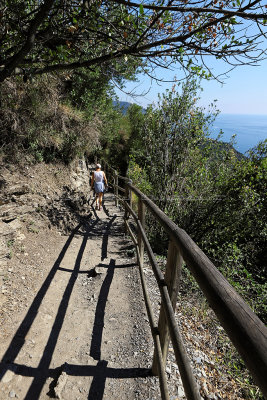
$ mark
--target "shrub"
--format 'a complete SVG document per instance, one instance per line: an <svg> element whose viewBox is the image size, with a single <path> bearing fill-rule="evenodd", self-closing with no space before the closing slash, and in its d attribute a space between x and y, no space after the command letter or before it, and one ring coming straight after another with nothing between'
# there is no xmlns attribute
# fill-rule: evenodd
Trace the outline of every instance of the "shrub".
<svg viewBox="0 0 267 400"><path fill-rule="evenodd" d="M88 120L86 113L79 110L70 104L62 94L63 88L63 76L60 78L55 76L48 75L36 78L31 82L24 82L19 78L13 78L8 80L1 84L0 103L1 101L0 119L2 127L2 132L0 140L0 145L6 157L6 158L19 159L21 152L32 160L37 162L42 161L51 161L55 159L60 159L67 163L77 156L84 154L90 154L96 149L99 144L100 121L95 117Z"/></svg>

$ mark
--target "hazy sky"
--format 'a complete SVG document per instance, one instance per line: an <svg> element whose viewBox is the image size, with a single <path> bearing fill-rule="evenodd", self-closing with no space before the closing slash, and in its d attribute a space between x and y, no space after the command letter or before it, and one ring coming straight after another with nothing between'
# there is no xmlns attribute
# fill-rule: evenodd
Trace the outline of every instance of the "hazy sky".
<svg viewBox="0 0 267 400"><path fill-rule="evenodd" d="M217 106L221 113L240 114L260 114L267 115L267 59L258 66L241 66L229 72L228 77L225 81L224 85L215 81L202 81L201 85L203 90L200 95L201 98L200 105L206 106L211 103L214 99L217 99ZM172 88L173 83L161 83L160 85L156 82L151 82L150 78L139 75L139 82L131 83L127 84L126 89L129 91L135 88L135 92L141 94L145 92L150 88L149 92L143 96L134 98L117 90L116 92L121 101L134 102L144 107L154 102L157 102L157 94ZM172 80L174 76L179 76L179 71L157 70L157 76L166 80ZM227 65L217 64L213 63L214 72L227 71Z"/></svg>

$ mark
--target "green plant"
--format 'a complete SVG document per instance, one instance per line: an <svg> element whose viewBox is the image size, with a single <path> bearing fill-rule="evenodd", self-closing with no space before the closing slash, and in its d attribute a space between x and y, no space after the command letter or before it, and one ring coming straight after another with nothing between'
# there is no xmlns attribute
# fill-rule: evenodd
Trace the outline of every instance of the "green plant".
<svg viewBox="0 0 267 400"><path fill-rule="evenodd" d="M39 233L39 229L36 225L35 221L32 220L28 222L28 231L34 233Z"/></svg>
<svg viewBox="0 0 267 400"><path fill-rule="evenodd" d="M7 241L7 245L10 249L14 244L14 239L9 240Z"/></svg>
<svg viewBox="0 0 267 400"><path fill-rule="evenodd" d="M167 92L160 100L158 107L151 107L145 112L143 123L138 128L143 139L141 148L134 150L134 155L130 159L128 171L135 184L144 192L179 226L184 229L206 254L264 322L267 321L266 293L267 287L267 260L265 251L267 240L267 218L266 214L267 204L266 192L267 184L267 140L250 152L249 157L239 157L230 145L222 146L207 137L209 124L213 119L216 109L204 114L203 110L196 107L195 101L198 88L197 82L190 80L181 87L181 93ZM148 236L154 249L158 254L166 254L168 238L164 231L152 216L146 220Z"/></svg>
<svg viewBox="0 0 267 400"><path fill-rule="evenodd" d="M1 24L3 31L1 38L1 59L0 82L13 75L15 71L23 77L24 83L37 74L66 70L70 71L77 70L82 74L85 68L88 75L98 69L118 84L122 84L123 78L139 68L151 78L159 65L167 69L172 64L178 64L187 75L191 74L209 79L215 76L207 66L207 56L232 64L235 57L235 64L257 64L264 59L264 31L267 16L263 13L265 2L248 3L244 9L242 1L224 2L217 8L211 3L188 1L187 10L182 7L177 7L167 1L147 3L140 3L111 0L77 2L65 1L63 13L61 1L47 1L43 3L26 1L8 0L8 12L4 7L1 13ZM248 24L254 25L252 30L244 32ZM31 37L31 44L24 39Z"/></svg>
<svg viewBox="0 0 267 400"><path fill-rule="evenodd" d="M0 119L3 128L0 140L1 149L9 160L18 160L21 151L24 155L23 159L27 158L35 163L42 162L52 162L58 159L68 163L76 157L84 154L88 155L94 152L99 143L101 121L95 117L93 104L91 110L82 110L72 103L71 94L63 99L61 94L64 86L64 75L56 77L50 76L36 78L30 83L23 83L20 78L12 78L9 83L1 84L0 100L1 104ZM91 114L91 118L87 115Z"/></svg>

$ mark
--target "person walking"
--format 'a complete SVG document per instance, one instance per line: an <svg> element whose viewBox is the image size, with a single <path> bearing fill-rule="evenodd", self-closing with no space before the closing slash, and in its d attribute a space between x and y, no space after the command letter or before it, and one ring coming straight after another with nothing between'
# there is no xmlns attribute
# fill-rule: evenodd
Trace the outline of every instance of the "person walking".
<svg viewBox="0 0 267 400"><path fill-rule="evenodd" d="M103 195L105 186L104 187L104 182L107 186L107 179L105 173L101 170L101 166L100 164L96 164L96 169L97 170L93 171L91 183L91 189L93 189L94 188L96 196L96 209L97 209L101 210L102 204Z"/></svg>

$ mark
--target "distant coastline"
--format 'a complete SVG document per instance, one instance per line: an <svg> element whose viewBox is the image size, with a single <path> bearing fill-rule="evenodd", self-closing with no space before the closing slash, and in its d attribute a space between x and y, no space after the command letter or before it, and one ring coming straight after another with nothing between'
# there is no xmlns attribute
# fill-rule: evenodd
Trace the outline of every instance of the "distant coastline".
<svg viewBox="0 0 267 400"><path fill-rule="evenodd" d="M213 125L210 129L210 138L216 138L221 129L224 133L220 140L224 142L229 142L232 136L236 135L234 142L234 148L241 153L244 154L250 149L256 146L261 141L267 139L267 115L253 114L219 114L216 119Z"/></svg>
<svg viewBox="0 0 267 400"><path fill-rule="evenodd" d="M216 139L222 129L223 135L220 139L221 142L229 143L233 135L236 135L234 140L233 147L240 153L245 154L250 149L258 145L258 143L266 139L267 139L267 115L257 114L238 114L220 113L209 130L211 139ZM124 114L128 111L127 110L131 103L122 101L114 101L114 105L119 106ZM146 112L144 108L142 112Z"/></svg>

